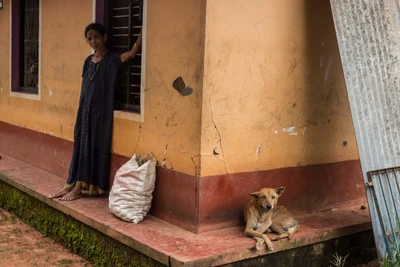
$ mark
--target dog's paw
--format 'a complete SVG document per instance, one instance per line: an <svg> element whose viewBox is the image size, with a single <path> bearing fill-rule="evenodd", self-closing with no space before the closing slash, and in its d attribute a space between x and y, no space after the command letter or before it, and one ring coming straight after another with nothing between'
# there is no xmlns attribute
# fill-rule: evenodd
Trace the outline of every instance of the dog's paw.
<svg viewBox="0 0 400 267"><path fill-rule="evenodd" d="M267 246L270 251L274 251L275 250L275 246L272 242L268 242L267 245Z"/></svg>
<svg viewBox="0 0 400 267"><path fill-rule="evenodd" d="M262 247L264 243L264 241L258 241L255 246L255 248L257 251L261 250Z"/></svg>

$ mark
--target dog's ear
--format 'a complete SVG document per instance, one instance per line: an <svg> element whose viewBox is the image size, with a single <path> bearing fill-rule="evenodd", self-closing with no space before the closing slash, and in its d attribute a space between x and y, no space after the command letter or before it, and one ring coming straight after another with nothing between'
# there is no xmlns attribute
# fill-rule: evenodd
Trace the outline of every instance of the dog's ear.
<svg viewBox="0 0 400 267"><path fill-rule="evenodd" d="M253 192L255 193L251 193L249 194L255 198L258 198L260 194L260 192Z"/></svg>
<svg viewBox="0 0 400 267"><path fill-rule="evenodd" d="M285 188L286 187L281 186L283 187L279 187L275 189L275 191L278 195L279 196L284 192Z"/></svg>

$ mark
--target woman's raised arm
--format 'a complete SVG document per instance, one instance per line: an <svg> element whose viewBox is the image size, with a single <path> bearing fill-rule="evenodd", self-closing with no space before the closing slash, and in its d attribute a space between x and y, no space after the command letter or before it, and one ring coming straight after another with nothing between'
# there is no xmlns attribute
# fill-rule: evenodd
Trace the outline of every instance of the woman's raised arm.
<svg viewBox="0 0 400 267"><path fill-rule="evenodd" d="M123 63L135 57L136 55L139 51L142 44L142 31L140 31L139 37L138 37L131 50L127 52L122 53L121 56L121 63Z"/></svg>

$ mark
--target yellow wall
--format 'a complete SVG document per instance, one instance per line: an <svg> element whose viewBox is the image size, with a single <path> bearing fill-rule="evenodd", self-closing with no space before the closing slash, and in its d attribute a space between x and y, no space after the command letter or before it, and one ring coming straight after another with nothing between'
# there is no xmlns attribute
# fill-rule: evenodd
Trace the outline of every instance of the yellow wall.
<svg viewBox="0 0 400 267"><path fill-rule="evenodd" d="M240 1L220 0L207 2L204 80L202 120L201 152L202 158L202 176L270 169L302 165L326 163L358 159L357 149L344 79L330 7L329 0L273 0L269 1L255 0L248 4Z"/></svg>
<svg viewBox="0 0 400 267"><path fill-rule="evenodd" d="M141 154L151 151L161 164L178 171L194 175L200 160L194 156L200 153L200 122L204 36L204 0L187 1L183 0L164 1L151 0L148 6L148 22L146 46L147 51L145 84L146 84L144 122L116 118L114 126L113 149L114 153L131 157L135 152ZM10 13L10 0L4 0L4 10L0 11L0 71L0 120L9 123L69 140L73 140L73 131L79 99L82 67L84 59L92 52L85 41L83 33L86 25L92 21L92 0L73 0L69 1L53 0L41 0L41 39L40 100L31 100L10 96ZM194 89L190 96L182 97L172 86L173 81L181 75L186 84Z"/></svg>
<svg viewBox="0 0 400 267"><path fill-rule="evenodd" d="M10 85L10 69L9 65L10 59L10 23L9 18L10 14L9 5L9 0L5 0L3 4L3 10L0 10L0 70L0 120L3 120L4 114L2 109L5 105L6 101L5 97L9 89Z"/></svg>
<svg viewBox="0 0 400 267"><path fill-rule="evenodd" d="M200 124L202 89L203 54L204 44L204 18L205 0L175 0L171 1L151 0L148 4L147 22L145 100L144 123L137 123L115 118L114 137L113 149L119 154L130 155L135 151L140 154L151 151L158 161L159 165L192 175L196 174L199 169L199 161L200 139ZM186 85L193 88L193 94L183 97L172 87L173 81L181 75Z"/></svg>
<svg viewBox="0 0 400 267"><path fill-rule="evenodd" d="M91 1L82 1L78 0L64 1L41 0L41 41L39 45L41 50L40 61L40 100L32 100L10 96L10 39L10 7L11 1L4 1L4 9L0 12L1 25L0 34L7 36L2 40L0 55L0 89L0 120L12 124L53 135L69 140L73 140L73 128L75 121L80 90L80 85L82 69L82 62L91 50L86 44L83 31L85 27L92 19L92 6ZM66 14L74 14L69 16Z"/></svg>
<svg viewBox="0 0 400 267"><path fill-rule="evenodd" d="M151 151L161 165L186 174L203 176L352 160L358 157L346 89L328 0L270 0L253 0L251 4L229 0L208 1L204 0L153 0L148 2L146 51L144 121L140 122L116 118L114 125L113 152L130 157L134 152L141 154ZM79 100L82 62L91 52L83 37L83 30L92 20L92 0L42 0L40 75L41 101L10 97L10 31L9 0L4 0L4 8L0 14L0 121L73 140L73 129ZM179 75L194 90L190 96L182 97L171 85Z"/></svg>

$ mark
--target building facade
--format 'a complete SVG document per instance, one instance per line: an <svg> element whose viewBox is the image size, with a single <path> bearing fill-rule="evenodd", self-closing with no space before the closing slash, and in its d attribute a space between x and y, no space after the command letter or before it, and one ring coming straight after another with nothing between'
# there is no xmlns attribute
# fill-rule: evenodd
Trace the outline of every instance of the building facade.
<svg viewBox="0 0 400 267"><path fill-rule="evenodd" d="M145 0L142 7L142 31L144 40L141 57L132 64L140 64L138 88L132 93L136 98L134 111L116 107L113 130L111 183L116 170L135 153L144 154L150 151L158 161L156 187L151 211L152 215L194 232L201 232L241 224L243 208L249 198L248 194L262 187L286 186L286 191L280 201L296 213L317 211L350 203L365 203L365 193L348 99L329 1L307 0L242 1L222 0L215 1L199 0ZM24 32L30 33L29 26L37 29L37 60L23 62L23 48L29 38L23 35L26 15L20 0L4 0L0 16L0 137L0 151L56 174L66 179L72 152L74 124L78 107L83 60L92 52L83 35L86 25L94 21L106 23L111 32L112 18L124 15L109 12L112 8L107 0L64 1L36 0L38 15ZM33 75L32 87L38 90L24 90L23 75ZM135 1L126 1L126 5L136 6ZM130 34L137 35L138 25Z"/></svg>

